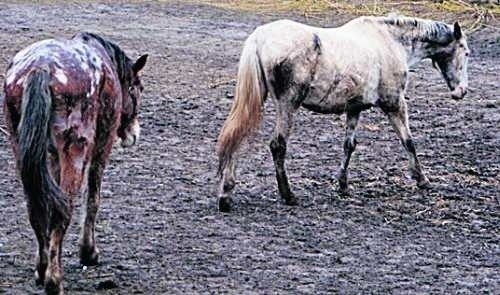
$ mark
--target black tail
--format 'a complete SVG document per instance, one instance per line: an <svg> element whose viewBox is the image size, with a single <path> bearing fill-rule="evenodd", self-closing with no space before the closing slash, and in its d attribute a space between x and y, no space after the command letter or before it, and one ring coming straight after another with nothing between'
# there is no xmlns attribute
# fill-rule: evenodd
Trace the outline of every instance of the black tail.
<svg viewBox="0 0 500 295"><path fill-rule="evenodd" d="M49 171L47 160L47 150L50 139L49 128L49 124L51 116L52 100L51 92L49 86L50 77L47 69L36 69L28 75L25 85L22 102L22 111L21 120L19 126L19 146L20 156L19 161L22 183L30 205L44 211L46 218L53 216L64 224L68 224L70 217L70 208L68 200L54 180Z"/></svg>

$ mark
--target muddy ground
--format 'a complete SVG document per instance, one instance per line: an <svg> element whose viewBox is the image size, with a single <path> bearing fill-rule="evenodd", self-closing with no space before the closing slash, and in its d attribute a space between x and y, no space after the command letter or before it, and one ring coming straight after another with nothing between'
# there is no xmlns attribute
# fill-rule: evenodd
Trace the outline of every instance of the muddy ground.
<svg viewBox="0 0 500 295"><path fill-rule="evenodd" d="M409 87L410 118L418 153L434 186L430 191L419 191L408 176L406 155L395 134L379 109L363 113L359 134L359 143L350 171L354 193L351 197L339 196L333 176L341 161L343 134L343 117L314 114L305 110L300 111L289 148L288 163L289 177L301 205L291 208L283 205L278 196L268 143L274 120L273 103L267 103L263 129L243 152L239 165L234 211L224 215L217 211L215 193L215 139L230 107L238 59L245 37L258 25L283 16L244 13L186 4L77 4L35 5L9 2L0 5L0 67L2 75L12 55L29 44L48 37L68 37L80 30L97 32L115 41L133 57L146 52L152 56L143 77L146 88L141 109L142 139L138 145L129 149L116 148L105 174L102 205L97 226L98 244L101 251L101 265L83 270L78 261L79 209L64 243L65 287L68 294L161 294L226 293L235 294L408 293L471 294L500 292L500 157L500 114L499 110L500 34L497 29L484 29L471 35L470 85L475 89L461 102L452 101L439 74L426 61L417 67ZM40 293L33 280L35 237L28 224L22 189L16 177L13 158L5 134L0 133L0 293L13 294ZM351 17L346 15L307 19L292 14L287 17L317 25L339 25Z"/></svg>

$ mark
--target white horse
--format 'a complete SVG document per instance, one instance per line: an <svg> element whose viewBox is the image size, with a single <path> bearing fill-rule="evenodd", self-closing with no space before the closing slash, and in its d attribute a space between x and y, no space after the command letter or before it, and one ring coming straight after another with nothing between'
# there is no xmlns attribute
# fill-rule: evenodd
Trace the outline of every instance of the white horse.
<svg viewBox="0 0 500 295"><path fill-rule="evenodd" d="M409 156L412 175L419 187L424 188L430 185L418 160L409 127L405 94L409 69L418 62L427 58L432 59L433 65L439 68L450 90L452 99L464 98L468 88L467 65L469 51L466 38L457 22L452 27L442 22L406 17L359 17L338 28L318 28L287 20L276 21L257 28L246 40L240 60L234 104L218 138L219 173L221 177L219 197L219 210L229 212L231 200L230 193L235 186L234 173L234 155L243 140L259 127L262 116L262 107L269 91L273 94L277 112L276 125L270 145L276 171L279 193L288 205L295 205L297 201L290 189L284 165L286 146L295 113L300 106L321 113L346 113L346 134L344 144L344 156L338 177L340 191L345 194L348 190L347 171L350 158L356 146L355 131L361 111L376 106L380 107L387 115Z"/></svg>

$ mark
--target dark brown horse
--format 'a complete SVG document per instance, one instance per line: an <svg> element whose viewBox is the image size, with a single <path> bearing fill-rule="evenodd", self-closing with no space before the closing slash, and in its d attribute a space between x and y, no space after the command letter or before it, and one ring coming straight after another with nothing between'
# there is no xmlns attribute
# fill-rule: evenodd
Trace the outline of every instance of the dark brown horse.
<svg viewBox="0 0 500 295"><path fill-rule="evenodd" d="M52 39L37 42L16 54L7 70L4 88L5 96L4 109L18 168L26 196L29 218L39 244L35 275L37 284L44 284L47 294L63 294L62 280L63 274L61 260L62 241L71 219L74 198L82 192L87 191L86 211L80 245L80 260L83 265L97 265L99 252L96 247L94 231L96 215L100 201L100 191L103 172L117 134L124 146L134 144L138 138L139 126L137 115L142 87L138 74L146 63L147 55L141 56L135 63L116 45L94 34L81 33L68 40Z"/></svg>

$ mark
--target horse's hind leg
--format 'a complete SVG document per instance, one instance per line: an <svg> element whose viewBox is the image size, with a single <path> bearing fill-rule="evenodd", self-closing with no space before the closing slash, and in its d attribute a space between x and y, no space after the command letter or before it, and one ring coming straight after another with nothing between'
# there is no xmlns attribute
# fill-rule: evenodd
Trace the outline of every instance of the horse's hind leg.
<svg viewBox="0 0 500 295"><path fill-rule="evenodd" d="M36 261L35 279L37 285L43 285L45 280L45 276L49 260L49 238L47 234L48 230L48 220L49 212L42 208L31 203L28 207L30 224L31 224L37 238L38 244L38 251ZM51 150L52 146L49 146L49 159L52 177L55 179L56 183L59 183L59 178L60 170L58 160L57 151Z"/></svg>
<svg viewBox="0 0 500 295"><path fill-rule="evenodd" d="M31 225L35 233L38 243L38 249L36 261L35 278L37 285L43 285L45 280L45 273L47 268L48 262L48 248L47 225L47 218L48 214L38 207L33 205L28 205L29 219Z"/></svg>
<svg viewBox="0 0 500 295"><path fill-rule="evenodd" d="M65 233L70 221L69 219L65 219L54 212L51 216L49 228L48 265L45 274L45 290L47 294L63 294L63 288L62 284L63 274L63 269L61 260L62 250L62 244Z"/></svg>
<svg viewBox="0 0 500 295"><path fill-rule="evenodd" d="M410 162L410 169L412 173L412 177L417 181L417 186L421 188L426 188L430 186L430 183L424 173L417 157L416 150L414 145L409 127L409 124L407 110L407 106L404 98L401 98L399 104L399 111L386 112L392 125L400 139L408 154Z"/></svg>
<svg viewBox="0 0 500 295"><path fill-rule="evenodd" d="M296 108L280 101L276 101L277 113L276 124L270 144L270 148L272 155L275 168L277 181L279 192L287 205L297 205L297 200L290 188L286 172L285 165L287 142L293 123L293 118Z"/></svg>
<svg viewBox="0 0 500 295"><path fill-rule="evenodd" d="M98 264L99 252L98 248L96 247L95 234L95 225L97 212L100 204L100 194L102 178L104 168L104 164L94 160L89 170L88 179L88 193L87 197L85 217L80 242L80 263L89 266Z"/></svg>
<svg viewBox="0 0 500 295"><path fill-rule="evenodd" d="M231 191L235 188L234 165L234 159L233 161L234 153L230 158L225 164L222 170L222 176L220 184L219 193L219 210L222 212L229 212L231 207Z"/></svg>
<svg viewBox="0 0 500 295"><path fill-rule="evenodd" d="M48 248L49 256L47 269L45 275L45 290L47 294L64 294L62 281L63 277L62 252L62 247L65 234L71 220L71 215L73 208L73 200L79 196L81 187L83 180L84 171L86 171L86 165L81 165L82 162L86 164L86 152L81 150L80 145L76 146L73 141L68 142L66 140L56 143L57 153L59 161L58 165L52 165L52 174L59 170L59 177L53 177L59 181L59 186L61 190L65 195L69 204L68 216L64 216L58 211L53 211L50 215L48 230ZM85 159L82 161L78 160Z"/></svg>
<svg viewBox="0 0 500 295"><path fill-rule="evenodd" d="M357 142L356 143L355 133L357 124L358 124L360 112L356 111L357 112L348 112L346 115L346 131L345 138L343 146L344 151L344 155L343 159L338 176L339 186L340 193L344 194L348 193L348 168L351 156L355 149Z"/></svg>

